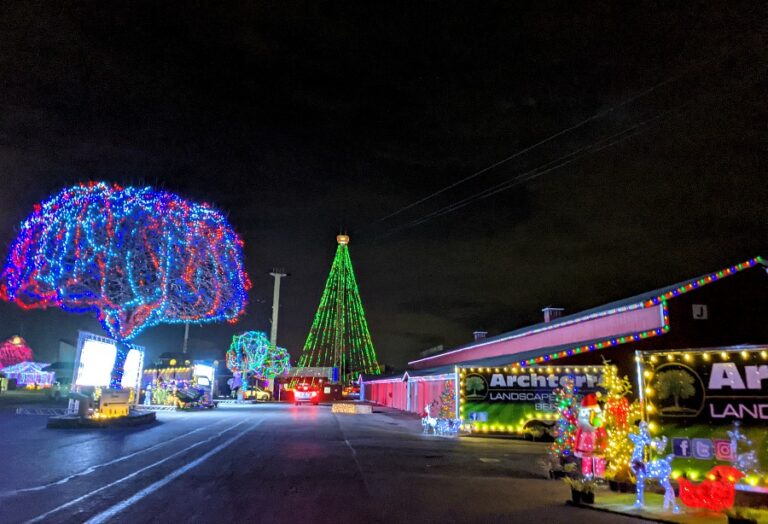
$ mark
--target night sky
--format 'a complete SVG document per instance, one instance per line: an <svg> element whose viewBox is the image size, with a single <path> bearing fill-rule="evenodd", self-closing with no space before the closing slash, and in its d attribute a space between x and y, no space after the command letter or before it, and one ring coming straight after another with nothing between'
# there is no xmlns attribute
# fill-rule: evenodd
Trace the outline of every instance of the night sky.
<svg viewBox="0 0 768 524"><path fill-rule="evenodd" d="M191 328L192 345L201 355L222 356L233 332L269 328L272 292L271 266L284 266L292 274L283 284L279 342L298 358L330 267L340 227L351 235L350 251L379 361L400 367L430 346L464 344L478 328L495 334L540 320L542 306L561 306L571 312L638 293L768 253L766 159L768 16L765 2L406 2L152 2L6 2L0 10L0 243L4 257L18 225L38 202L67 185L90 180L157 186L222 209L246 243L246 262L253 284L246 316L236 325L209 325ZM41 359L54 359L57 339L75 340L77 329L102 330L91 318L56 311L26 312L6 303L0 305L0 338L21 331ZM181 347L183 327L150 328L137 339L154 355ZM564 130L574 128L415 206L408 206Z"/></svg>

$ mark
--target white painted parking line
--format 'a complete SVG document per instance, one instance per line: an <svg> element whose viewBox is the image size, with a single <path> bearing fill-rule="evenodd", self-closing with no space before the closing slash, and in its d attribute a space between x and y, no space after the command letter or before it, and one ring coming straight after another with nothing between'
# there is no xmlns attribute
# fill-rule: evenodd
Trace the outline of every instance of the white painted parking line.
<svg viewBox="0 0 768 524"><path fill-rule="evenodd" d="M72 506L118 484L135 477L144 472L150 469L166 462L186 452L211 441L247 422L247 420L245 420L233 425L206 439L197 442L174 453L162 459L133 472L121 478L69 501L28 521L30 523L41 522L51 515L61 510Z"/></svg>
<svg viewBox="0 0 768 524"><path fill-rule="evenodd" d="M104 467L118 463L146 452L148 452L180 439L201 431L212 428L209 426L195 429L186 433L153 445L106 462L94 465L56 481L41 485L4 492L0 494L0 498L15 496L23 493L39 491L46 489L53 486L58 486L66 483L77 477L88 475Z"/></svg>
<svg viewBox="0 0 768 524"><path fill-rule="evenodd" d="M195 460L176 470L162 479L141 490L132 496L112 506L106 510L96 515L87 521L86 524L100 524L107 521L133 504L152 494L182 475L201 464L227 447L232 444L261 423L260 421L214 448L202 456Z"/></svg>

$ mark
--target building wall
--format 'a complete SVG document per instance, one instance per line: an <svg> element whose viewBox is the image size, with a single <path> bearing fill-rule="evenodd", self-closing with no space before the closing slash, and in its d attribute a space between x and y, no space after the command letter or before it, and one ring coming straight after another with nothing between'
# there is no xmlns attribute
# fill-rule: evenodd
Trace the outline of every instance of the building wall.
<svg viewBox="0 0 768 524"><path fill-rule="evenodd" d="M602 363L604 358L619 367L620 373L629 377L634 386L637 382L634 354L635 350L661 350L768 344L768 275L761 265L669 300L668 305L670 330L665 335L558 360L558 365L589 365ZM695 319L693 312L694 305L707 305L708 319Z"/></svg>
<svg viewBox="0 0 768 524"><path fill-rule="evenodd" d="M553 366L582 365L600 365L606 360L618 366L620 374L628 376L635 388L637 383L635 358L635 350L659 350L714 347L747 344L768 344L768 275L762 266L757 266L668 300L670 331L664 335L557 360ZM429 360L414 366L419 369L450 363L460 363L481 358L510 354L510 364L515 362L514 354L521 351L568 343L572 337L575 345L580 341L660 327L660 313L657 307L622 313L513 340L494 343L449 355L442 359ZM436 377L432 380L425 376L409 382L371 382L365 384L365 398L375 403L423 414L424 407L435 398L439 398L446 379ZM693 305L707 305L707 319L695 319L693 312Z"/></svg>
<svg viewBox="0 0 768 524"><path fill-rule="evenodd" d="M412 362L414 368L421 369L504 355L510 355L539 348L580 342L600 338L606 338L629 333L655 329L662 326L660 307L653 307L627 311L570 325L561 326L542 332L525 335L508 340L491 342L484 345L474 346L461 351L450 352L431 359Z"/></svg>
<svg viewBox="0 0 768 524"><path fill-rule="evenodd" d="M366 382L364 388L365 399L377 404L402 410L406 410L407 404L407 390L406 392L407 383L400 380L396 381L391 379L380 381Z"/></svg>
<svg viewBox="0 0 768 524"><path fill-rule="evenodd" d="M447 380L456 380L452 373L450 378L443 375L432 377L422 377L418 380L413 380L409 381L408 385L410 400L408 411L422 415L425 411L426 406L430 404L436 400L440 400L442 394Z"/></svg>
<svg viewBox="0 0 768 524"><path fill-rule="evenodd" d="M432 377L419 377L418 379L397 381L390 379L379 381L373 380L369 382L365 382L363 388L365 400L381 405L422 415L424 414L426 406L434 401L440 399L447 380L455 380L454 374L443 374Z"/></svg>

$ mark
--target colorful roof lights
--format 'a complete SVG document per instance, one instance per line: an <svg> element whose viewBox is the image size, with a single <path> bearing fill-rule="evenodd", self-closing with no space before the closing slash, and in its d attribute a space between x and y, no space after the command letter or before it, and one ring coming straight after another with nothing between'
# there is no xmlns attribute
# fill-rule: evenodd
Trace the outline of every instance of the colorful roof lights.
<svg viewBox="0 0 768 524"><path fill-rule="evenodd" d="M103 183L88 183L67 188L41 204L35 205L33 213L21 224L19 234L13 243L0 279L0 297L27 309L57 306L68 311L95 313L106 331L117 340L129 340L146 328L161 323L235 321L244 310L249 282L242 260L242 241L220 213L206 204L191 203L171 193L147 188L122 187Z"/></svg>

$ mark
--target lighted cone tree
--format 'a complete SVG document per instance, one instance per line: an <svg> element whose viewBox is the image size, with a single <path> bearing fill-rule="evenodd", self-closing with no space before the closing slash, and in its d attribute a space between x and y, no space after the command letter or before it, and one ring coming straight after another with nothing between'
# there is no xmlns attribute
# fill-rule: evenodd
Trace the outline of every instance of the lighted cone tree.
<svg viewBox="0 0 768 524"><path fill-rule="evenodd" d="M33 212L21 225L0 278L0 297L27 309L55 306L72 312L96 314L106 332L118 341L118 355L112 372L111 387L120 388L128 341L148 327L161 323L235 321L244 310L249 282L242 261L242 242L223 216L207 204L192 203L168 192L99 183L90 183L70 187L35 207Z"/></svg>
<svg viewBox="0 0 768 524"><path fill-rule="evenodd" d="M348 249L349 239L348 235L338 235L337 240L338 244L334 260L322 296L299 361L299 367L335 367L339 369L339 379L345 382L356 377L358 373L379 374L380 370L366 320Z"/></svg>
<svg viewBox="0 0 768 524"><path fill-rule="evenodd" d="M439 417L445 419L452 420L456 418L455 391L455 385L453 380L447 380L444 386L443 392L441 393L440 404L440 412Z"/></svg>
<svg viewBox="0 0 768 524"><path fill-rule="evenodd" d="M619 377L617 367L605 362L602 380L600 385L605 391L604 401L605 423L607 435L607 445L603 455L607 462L606 477L620 482L630 481L630 461L634 446L628 435L634 427L634 422L640 418L640 408L638 402L630 403L628 397L632 395L632 388L628 377Z"/></svg>
<svg viewBox="0 0 768 524"><path fill-rule="evenodd" d="M572 458L574 453L575 443L575 437L577 429L577 416L579 399L575 392L574 380L571 377L564 379L562 387L555 390L554 393L555 399L554 403L558 414L558 418L555 429L554 439L549 449L549 456L553 465L560 465Z"/></svg>

